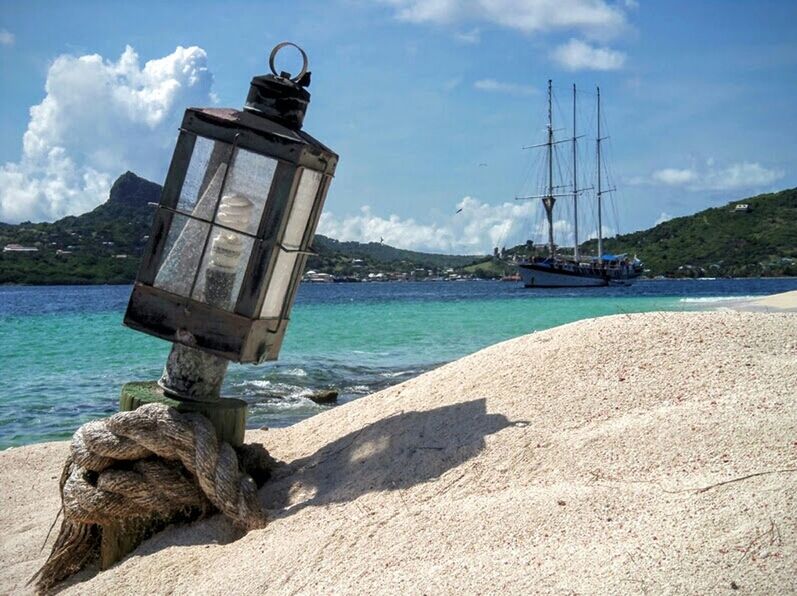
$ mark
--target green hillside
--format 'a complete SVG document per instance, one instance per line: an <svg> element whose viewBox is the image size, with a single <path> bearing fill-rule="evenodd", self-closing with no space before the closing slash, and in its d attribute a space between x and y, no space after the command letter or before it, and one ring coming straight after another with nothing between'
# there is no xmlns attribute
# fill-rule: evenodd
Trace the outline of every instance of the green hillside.
<svg viewBox="0 0 797 596"><path fill-rule="evenodd" d="M705 210L690 216L675 218L647 230L621 235L605 241L606 252L636 254L644 263L650 275L682 276L731 276L735 277L797 275L797 188L731 202L724 206ZM598 241L594 240L584 244L585 251L595 253ZM737 210L736 205L748 204L750 211Z"/></svg>
<svg viewBox="0 0 797 596"><path fill-rule="evenodd" d="M0 284L100 284L131 283L135 278L140 257L146 245L155 208L150 204L159 202L161 186L127 172L114 183L107 201L90 212L77 216L69 216L52 223L23 223L15 225L0 223L0 248L15 244L38 249L34 252L0 252ZM319 253L308 259L308 269L340 275L362 276L379 272L408 272L419 268L435 271L448 268L459 268L481 257L455 256L413 252L375 243L342 242L317 235L313 247Z"/></svg>
<svg viewBox="0 0 797 596"><path fill-rule="evenodd" d="M643 262L646 276L687 277L742 277L797 276L797 188L730 202L722 207L710 208L692 215L672 219L649 229L604 239L604 253L635 255ZM597 239L581 244L581 254L586 255L597 255ZM525 244L507 250L508 257L530 254ZM481 265L485 272L499 273L500 266L494 262ZM572 248L560 247L562 254L571 254ZM737 209L737 205L747 205L748 209ZM538 254L547 254L544 249L538 249Z"/></svg>
<svg viewBox="0 0 797 596"><path fill-rule="evenodd" d="M424 253L401 249L375 242L363 243L349 241L343 242L317 234L314 241L314 248L319 254L309 258L307 268L339 275L354 275L365 270L369 272L380 270L384 271L409 272L415 269L424 269L436 271L452 268L456 269L461 268L483 258L482 256L467 256ZM361 264L355 263L354 259L362 260Z"/></svg>
<svg viewBox="0 0 797 596"><path fill-rule="evenodd" d="M606 252L635 254L644 262L648 276L760 276L797 275L797 188L733 202L689 216L676 218L645 230L605 240ZM35 252L0 252L0 284L72 284L131 283L135 277L140 256L147 243L154 207L150 204L159 200L160 186L127 172L114 183L107 202L87 214L67 217L52 223L0 224L0 247L15 244L36 248ZM317 253L308 259L307 268L340 276L364 277L370 273L387 272L405 273L431 270L435 274L449 268L483 277L495 277L513 273L503 263L484 256L444 255L403 250L379 243L342 242L318 235L313 246ZM593 240L581 245L584 254L596 254L597 242ZM507 250L509 255L526 253L526 245ZM749 204L749 211L738 211L736 205Z"/></svg>
<svg viewBox="0 0 797 596"><path fill-rule="evenodd" d="M16 244L39 249L34 253L22 253L6 252L0 253L0 284L63 284L130 283L135 277L140 256L147 242L154 208L148 203L159 201L160 186L127 172L118 179L111 188L109 200L92 211L78 216L69 216L52 223L36 223L24 222L18 225L0 224L0 246Z"/></svg>

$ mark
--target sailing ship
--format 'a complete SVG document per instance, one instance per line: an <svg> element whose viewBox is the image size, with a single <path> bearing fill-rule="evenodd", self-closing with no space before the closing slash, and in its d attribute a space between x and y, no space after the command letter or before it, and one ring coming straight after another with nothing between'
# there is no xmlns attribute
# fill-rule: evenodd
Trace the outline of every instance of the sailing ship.
<svg viewBox="0 0 797 596"><path fill-rule="evenodd" d="M581 193L593 188L578 188L577 136L576 131L576 86L573 84L573 125L572 138L567 140L572 141L572 189L566 193L553 192L564 187L554 185L554 145L563 142L554 139L552 104L552 82L548 80L548 109L547 142L533 147L546 148L546 160L547 182L544 194L525 197L515 197L519 200L540 199L544 208L548 231L547 255L526 257L516 262L518 272L525 287L597 287L610 285L628 285L642 273L642 263L637 259L624 254L616 255L605 253L603 249L602 208L603 196L616 189L602 187L601 143L606 139L601 136L600 87L597 88L597 120L596 153L597 163L595 196L597 203L597 256L580 255L578 229L578 200ZM574 239L572 256L557 253L554 235L553 213L556 202L559 197L572 198Z"/></svg>

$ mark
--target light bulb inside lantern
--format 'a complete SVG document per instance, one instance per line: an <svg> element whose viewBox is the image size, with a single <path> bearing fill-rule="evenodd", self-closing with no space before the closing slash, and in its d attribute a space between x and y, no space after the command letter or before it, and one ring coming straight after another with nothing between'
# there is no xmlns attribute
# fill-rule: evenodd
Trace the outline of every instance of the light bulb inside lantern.
<svg viewBox="0 0 797 596"><path fill-rule="evenodd" d="M223 229L212 241L210 267L223 270L233 271L237 268L238 262L243 250L243 243L239 234ZM222 197L216 220L225 226L236 229L247 229L254 207L253 201L238 194L232 194Z"/></svg>
<svg viewBox="0 0 797 596"><path fill-rule="evenodd" d="M244 251L244 243L240 234L223 228L211 241L210 260L206 271L205 288L205 299L207 303L224 308L230 308L233 298L232 291L242 255ZM222 197L216 217L218 222L230 228L239 229L246 229L251 218L254 208L254 202L246 197L238 194L229 194Z"/></svg>

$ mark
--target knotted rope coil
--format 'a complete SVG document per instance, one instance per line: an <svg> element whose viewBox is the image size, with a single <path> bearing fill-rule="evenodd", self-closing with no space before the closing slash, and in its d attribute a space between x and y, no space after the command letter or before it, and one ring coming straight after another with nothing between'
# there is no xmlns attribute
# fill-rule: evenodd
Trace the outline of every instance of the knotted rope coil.
<svg viewBox="0 0 797 596"><path fill-rule="evenodd" d="M64 518L58 536L47 561L34 577L38 590L43 591L83 568L97 554L102 527L140 519L164 519L181 512L197 511L202 515L215 507L242 529L249 530L266 527L267 518L258 501L255 481L243 468L261 476L275 463L261 446L245 445L239 449L242 463L231 444L219 441L209 420L200 414L179 412L162 404L147 404L133 411L118 413L107 419L83 424L73 436L69 455L63 469L60 483Z"/></svg>

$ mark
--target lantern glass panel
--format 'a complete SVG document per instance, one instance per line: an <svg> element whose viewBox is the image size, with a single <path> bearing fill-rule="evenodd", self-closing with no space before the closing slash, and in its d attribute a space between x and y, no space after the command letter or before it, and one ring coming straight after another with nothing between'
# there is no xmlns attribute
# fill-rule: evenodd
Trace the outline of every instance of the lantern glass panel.
<svg viewBox="0 0 797 596"><path fill-rule="evenodd" d="M300 249L315 202L323 173L308 169L303 169L296 194L283 238L283 244L285 248L296 250Z"/></svg>
<svg viewBox="0 0 797 596"><path fill-rule="evenodd" d="M277 258L266 293L264 303L260 314L260 318L276 318L281 315L285 298L291 282L293 272L299 253L279 250Z"/></svg>
<svg viewBox="0 0 797 596"><path fill-rule="evenodd" d="M191 298L228 311L233 311L236 303L253 245L254 239L244 234L231 231L214 225L208 244ZM226 202L222 198L222 206Z"/></svg>
<svg viewBox="0 0 797 596"><path fill-rule="evenodd" d="M175 214L162 252L163 256L153 285L166 291L185 297L190 296L193 279L192 272L196 271L199 265L203 250L210 227L207 223L179 214Z"/></svg>
<svg viewBox="0 0 797 596"><path fill-rule="evenodd" d="M256 234L270 190L277 164L277 160L236 147L222 193L222 202L216 215L215 222L252 235Z"/></svg>
<svg viewBox="0 0 797 596"><path fill-rule="evenodd" d="M177 206L177 210L202 219L210 220L213 216L232 150L231 144L211 140L203 137L196 137L192 155L184 180Z"/></svg>

